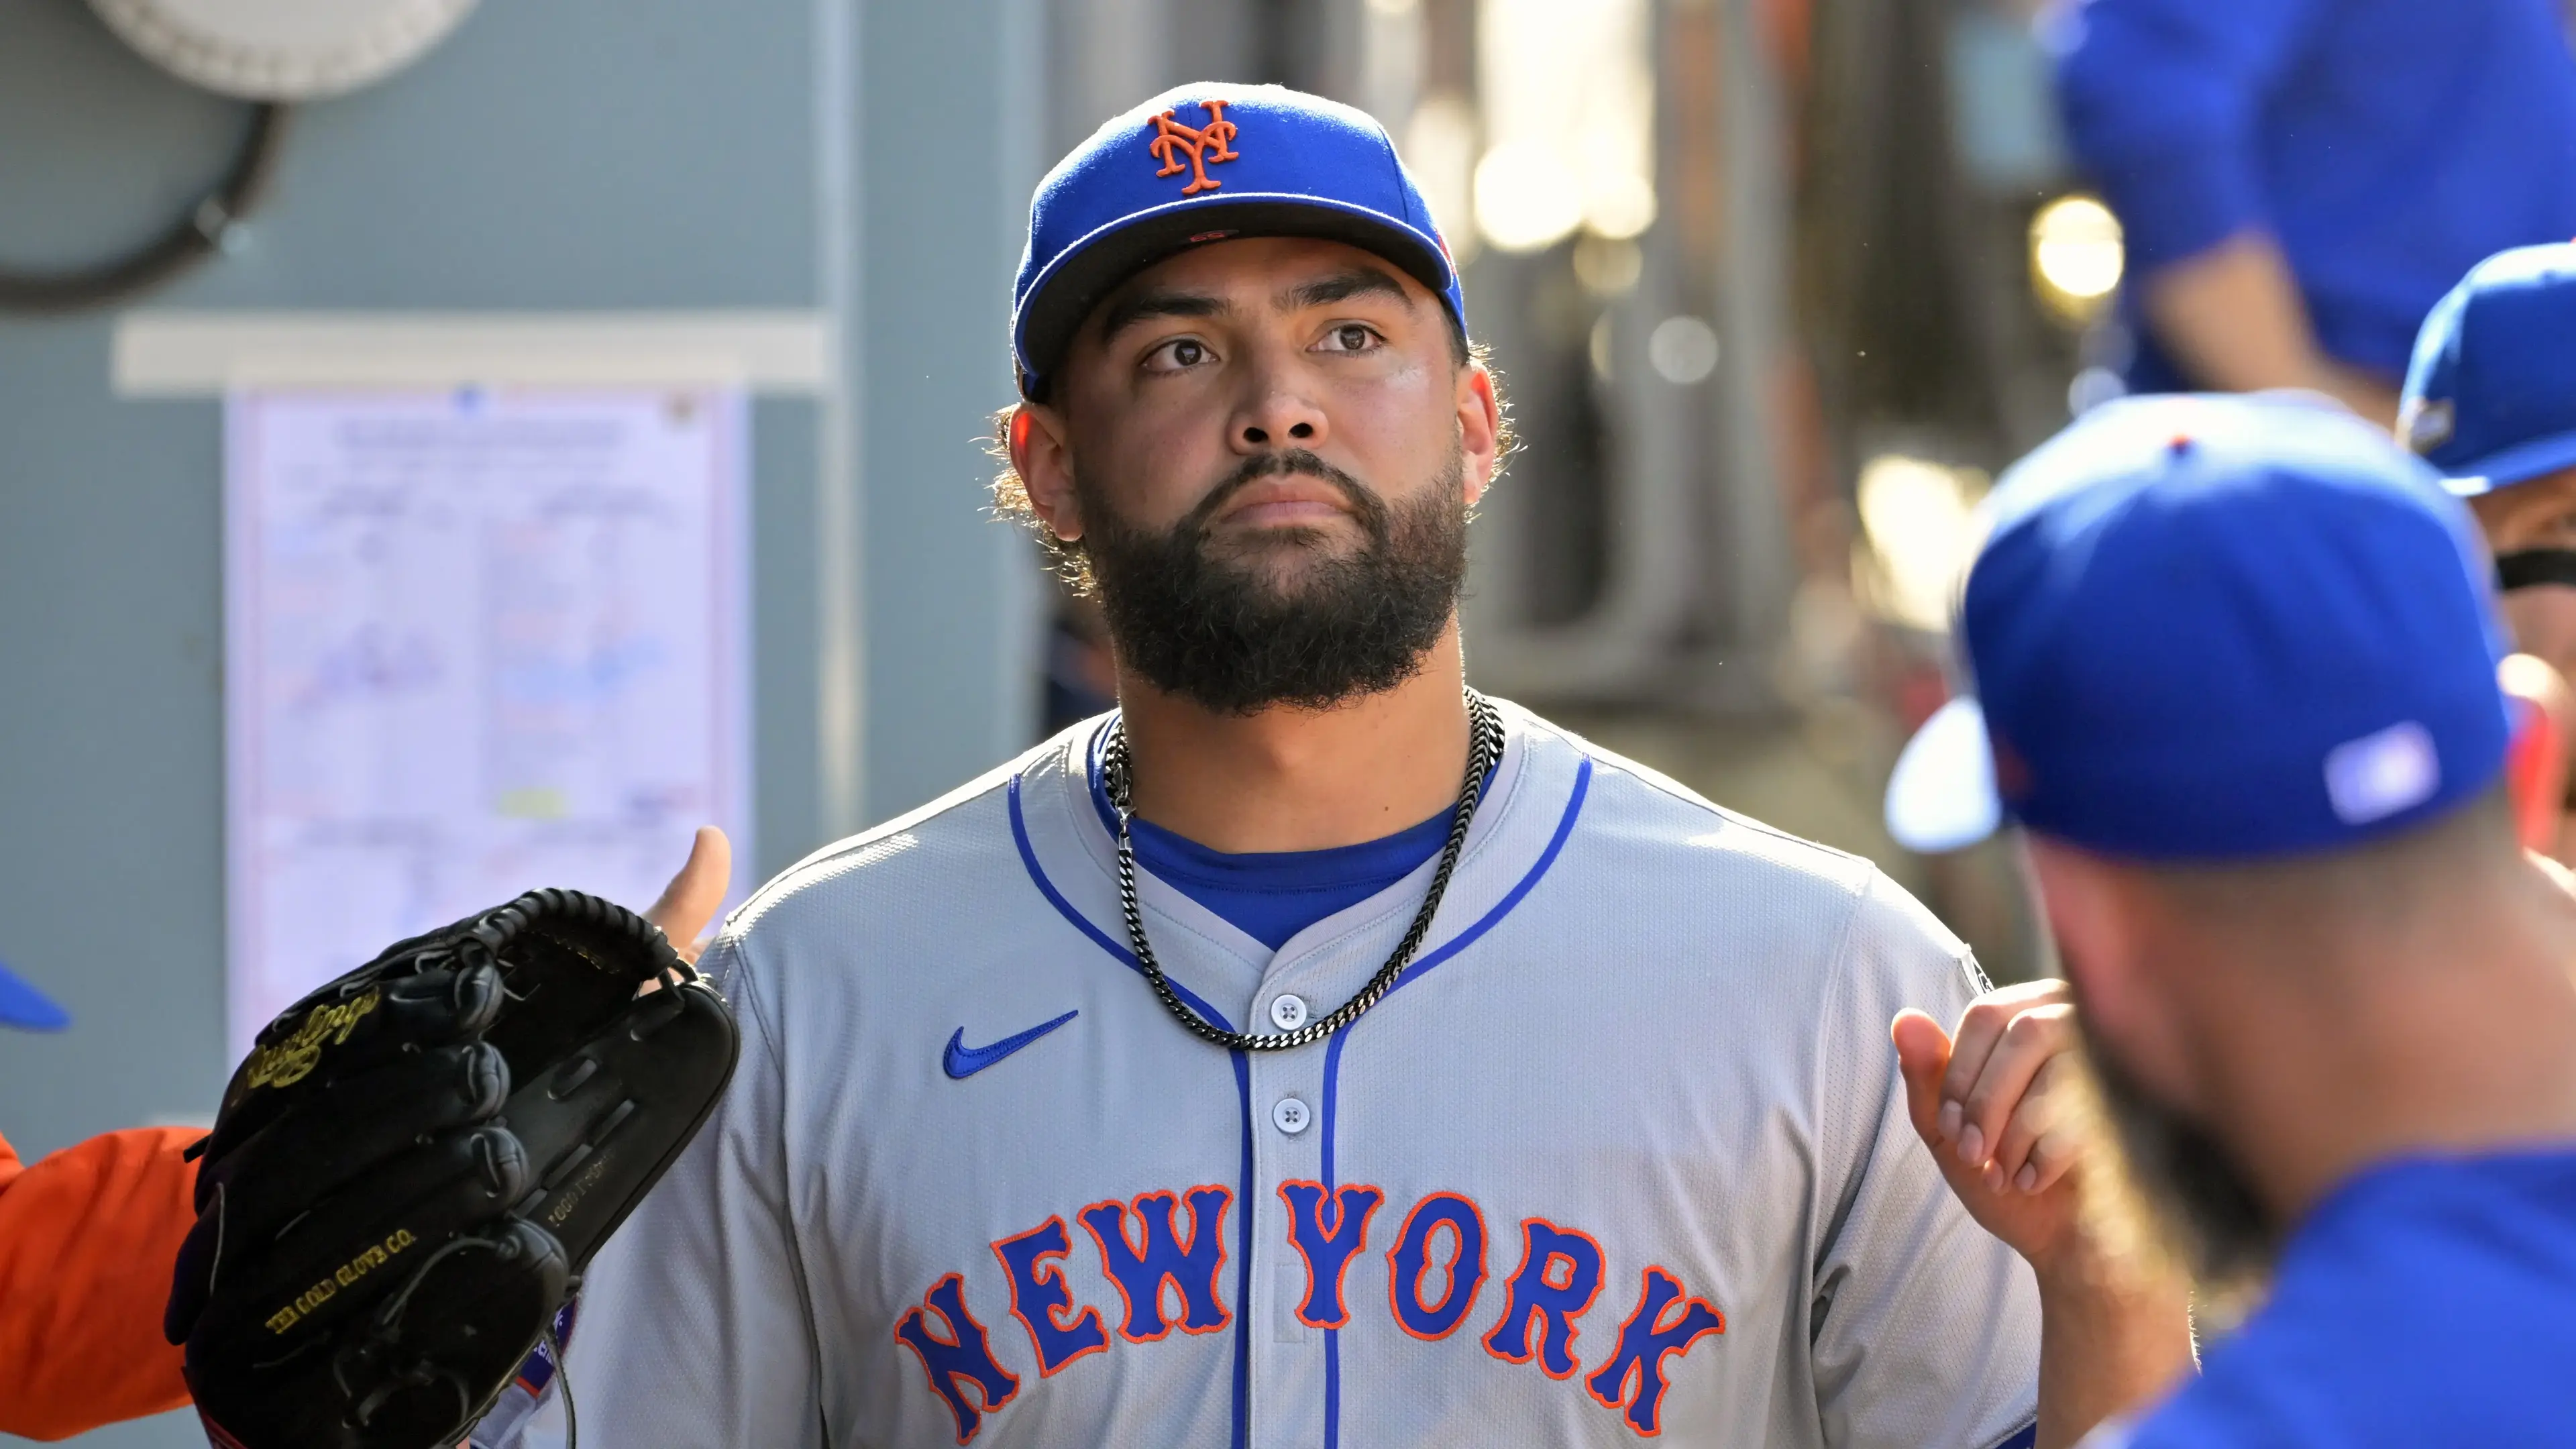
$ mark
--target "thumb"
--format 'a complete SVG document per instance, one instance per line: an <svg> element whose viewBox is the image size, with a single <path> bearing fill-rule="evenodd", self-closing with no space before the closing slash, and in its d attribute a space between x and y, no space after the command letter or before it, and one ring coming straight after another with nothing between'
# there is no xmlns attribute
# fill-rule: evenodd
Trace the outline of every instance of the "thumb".
<svg viewBox="0 0 2576 1449"><path fill-rule="evenodd" d="M695 962L698 944L722 903L730 882L730 844L723 832L714 826L701 826L696 833L689 857L652 907L643 914L661 928L684 959Z"/></svg>
<svg viewBox="0 0 2576 1449"><path fill-rule="evenodd" d="M1897 1014L1890 1029L1907 1095L1909 1115L1918 1133L1927 1144L1938 1146L1942 1139L1939 1127L1940 1088L1952 1054L1952 1040L1936 1020L1920 1010L1909 1008Z"/></svg>

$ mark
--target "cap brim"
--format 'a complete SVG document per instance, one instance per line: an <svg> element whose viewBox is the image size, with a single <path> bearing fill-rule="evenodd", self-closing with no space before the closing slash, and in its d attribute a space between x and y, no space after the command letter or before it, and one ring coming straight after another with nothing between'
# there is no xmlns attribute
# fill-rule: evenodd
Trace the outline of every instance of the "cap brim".
<svg viewBox="0 0 2576 1449"><path fill-rule="evenodd" d="M2456 476L2445 476L2444 487L2456 497L2475 497L2576 466L2576 431L2524 443L2463 465Z"/></svg>
<svg viewBox="0 0 2576 1449"><path fill-rule="evenodd" d="M4 966L0 966L0 1024L29 1030L52 1031L64 1029L71 1023L68 1013Z"/></svg>
<svg viewBox="0 0 2576 1449"><path fill-rule="evenodd" d="M1400 220L1366 208L1305 196L1252 193L1243 196L1176 204L1111 224L1065 251L1035 282L1014 328L1025 385L1040 390L1083 321L1106 296L1145 268L1195 245L1250 236L1301 236L1343 241L1389 259L1437 295L1445 293L1455 280L1454 267L1435 237Z"/></svg>
<svg viewBox="0 0 2576 1449"><path fill-rule="evenodd" d="M1899 845L1922 854L1958 850L1991 837L2002 823L2002 810L1994 779L1993 757L1981 708L1975 698L1963 696L1950 700L1929 718L1902 750L1887 789L1884 812L1887 829Z"/></svg>

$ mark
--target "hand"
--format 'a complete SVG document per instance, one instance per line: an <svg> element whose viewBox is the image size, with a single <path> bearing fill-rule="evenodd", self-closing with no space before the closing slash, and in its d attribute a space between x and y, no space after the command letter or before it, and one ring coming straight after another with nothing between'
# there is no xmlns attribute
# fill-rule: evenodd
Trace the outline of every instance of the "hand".
<svg viewBox="0 0 2576 1449"><path fill-rule="evenodd" d="M730 844L723 831L713 826L701 826L696 832L689 857L652 907L642 914L662 929L682 958L694 965L708 942L707 931L723 901L730 881Z"/></svg>
<svg viewBox="0 0 2576 1449"><path fill-rule="evenodd" d="M2098 1145L2097 1117L2085 1109L2079 1066L2071 1055L2078 1041L2070 995L2064 982L2045 980L1991 991L1972 1003L1961 1018L1955 1043L1932 1018L1914 1009L1901 1013L1891 1026L1913 1125L1973 1218L2045 1273L2082 1248L2075 1169Z"/></svg>

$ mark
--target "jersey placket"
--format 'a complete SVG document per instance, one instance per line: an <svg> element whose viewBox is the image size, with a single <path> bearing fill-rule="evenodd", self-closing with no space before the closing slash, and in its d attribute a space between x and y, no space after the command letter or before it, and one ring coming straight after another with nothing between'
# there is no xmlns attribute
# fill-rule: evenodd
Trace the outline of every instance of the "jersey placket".
<svg viewBox="0 0 2576 1449"><path fill-rule="evenodd" d="M1253 1444L1308 1449L1322 1442L1331 1421L1327 1359L1336 1347L1332 1328L1347 1320L1349 1306L1340 1291L1360 1223L1341 1224L1333 1214L1324 1097L1329 1040L1286 1051L1249 1053L1254 1152L1251 1299L1243 1320L1250 1330ZM1294 940L1272 962L1246 1011L1252 1030L1284 1031L1335 1007L1366 985L1400 937L1418 900L1418 885L1410 879L1371 903L1380 919L1310 946ZM1300 1241L1298 1213L1312 1216Z"/></svg>
<svg viewBox="0 0 2576 1449"><path fill-rule="evenodd" d="M1333 1361L1356 1305L1345 1290L1363 1251L1383 1251L1384 1223L1339 1222L1346 1172L1333 1160L1332 1077L1348 1028L1337 1037L1285 1052L1232 1052L1246 1141L1235 1212L1228 1213L1225 1283L1235 1309L1236 1443L1331 1447L1351 1408L1337 1401L1345 1378ZM1428 864L1378 896L1303 931L1270 958L1248 995L1241 989L1248 957L1219 943L1236 932L1168 884L1140 871L1139 884L1147 931L1185 999L1208 1004L1217 1025L1253 1033L1284 1031L1331 1010L1364 988L1400 941L1429 881ZM1456 919L1477 919L1474 934L1510 908L1495 886L1476 882L1479 846L1501 823L1527 761L1525 749L1511 747L1498 770L1435 929L1415 956L1415 969L1457 951ZM1112 834L1088 788L1090 773L1067 775L1083 847L1104 872L1113 869ZM1097 939L1133 969L1133 956L1113 915ZM1295 1220L1302 1203L1313 1215L1300 1245ZM1096 738L1068 763L1096 755Z"/></svg>

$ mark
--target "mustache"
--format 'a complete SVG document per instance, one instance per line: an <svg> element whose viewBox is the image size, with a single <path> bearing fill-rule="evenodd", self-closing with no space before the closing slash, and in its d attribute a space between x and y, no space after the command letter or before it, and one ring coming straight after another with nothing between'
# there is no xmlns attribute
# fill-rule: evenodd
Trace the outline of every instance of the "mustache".
<svg viewBox="0 0 2576 1449"><path fill-rule="evenodd" d="M1374 490L1354 476L1334 466L1307 449L1290 449L1251 456L1216 484L1182 519L1177 527L1185 536L1204 537L1211 520L1242 490L1267 478L1306 475L1327 483L1339 492L1365 530L1373 537L1383 538L1388 525L1389 508Z"/></svg>

